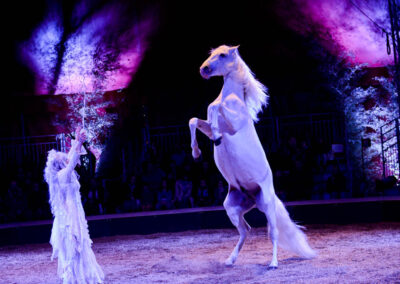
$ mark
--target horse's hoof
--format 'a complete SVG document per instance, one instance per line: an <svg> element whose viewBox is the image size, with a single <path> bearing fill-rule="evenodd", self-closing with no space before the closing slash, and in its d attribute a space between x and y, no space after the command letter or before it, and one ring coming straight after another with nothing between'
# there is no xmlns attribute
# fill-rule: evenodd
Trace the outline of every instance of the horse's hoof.
<svg viewBox="0 0 400 284"><path fill-rule="evenodd" d="M204 157L200 154L198 157L194 158L194 162L197 163L202 162L203 158Z"/></svg>
<svg viewBox="0 0 400 284"><path fill-rule="evenodd" d="M278 269L278 266L276 265L269 265L268 270L274 270Z"/></svg>
<svg viewBox="0 0 400 284"><path fill-rule="evenodd" d="M195 161L201 158L201 154L202 154L201 150L198 148L196 148L192 150L192 157L193 157Z"/></svg>
<svg viewBox="0 0 400 284"><path fill-rule="evenodd" d="M234 262L232 259L228 258L225 262L225 265L229 267L233 266Z"/></svg>

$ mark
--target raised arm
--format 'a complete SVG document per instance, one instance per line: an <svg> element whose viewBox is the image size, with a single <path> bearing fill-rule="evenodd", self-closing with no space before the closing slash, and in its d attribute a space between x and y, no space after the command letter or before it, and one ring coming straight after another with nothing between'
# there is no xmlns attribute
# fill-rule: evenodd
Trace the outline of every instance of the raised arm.
<svg viewBox="0 0 400 284"><path fill-rule="evenodd" d="M80 127L78 127L75 132L76 134L76 140L72 143L71 148L68 154L68 159L66 167L64 169L60 171L59 175L60 181L69 182L70 180L71 174L79 161L82 145L85 140L86 140L86 136L85 132L82 132Z"/></svg>
<svg viewBox="0 0 400 284"><path fill-rule="evenodd" d="M72 147L71 147L69 155L68 163L65 170L69 172L72 172L76 166L79 161L81 149L83 143L79 141L76 141Z"/></svg>

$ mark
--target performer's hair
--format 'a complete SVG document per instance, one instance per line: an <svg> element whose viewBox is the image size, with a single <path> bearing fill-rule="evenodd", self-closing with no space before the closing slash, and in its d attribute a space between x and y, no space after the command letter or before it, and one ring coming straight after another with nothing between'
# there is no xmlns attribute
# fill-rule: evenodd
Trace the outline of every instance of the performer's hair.
<svg viewBox="0 0 400 284"><path fill-rule="evenodd" d="M61 193L57 189L58 186L57 173L66 166L67 154L62 152L59 152L53 149L48 152L48 155L46 165L44 172L44 176L45 180L48 184L49 188L49 196L50 200L51 210L54 216L55 209L59 203L61 197Z"/></svg>

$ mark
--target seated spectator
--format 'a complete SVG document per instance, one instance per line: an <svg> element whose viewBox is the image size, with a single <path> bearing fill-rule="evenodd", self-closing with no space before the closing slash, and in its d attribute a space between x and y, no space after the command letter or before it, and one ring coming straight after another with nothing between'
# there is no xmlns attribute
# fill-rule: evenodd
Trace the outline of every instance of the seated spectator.
<svg viewBox="0 0 400 284"><path fill-rule="evenodd" d="M206 180L202 179L201 178L197 192L197 205L201 207L207 206L211 205L211 196L209 188L206 182Z"/></svg>
<svg viewBox="0 0 400 284"><path fill-rule="evenodd" d="M283 175L287 175L289 172L290 168L292 164L292 160L291 159L289 150L285 144L280 145L280 146L276 152L272 152L269 156L270 158L270 162L271 166L274 171L281 171Z"/></svg>
<svg viewBox="0 0 400 284"><path fill-rule="evenodd" d="M214 205L222 205L224 200L225 200L226 196L228 192L227 188L222 180L218 180L217 185L217 187L215 191L215 200Z"/></svg>
<svg viewBox="0 0 400 284"><path fill-rule="evenodd" d="M300 160L307 171L311 171L312 170L313 162L312 153L309 145L306 140L301 140L298 151L298 159Z"/></svg>
<svg viewBox="0 0 400 284"><path fill-rule="evenodd" d="M104 190L101 185L96 179L92 177L88 181L86 185L87 189L86 190L86 195L84 190L81 194L85 197L83 201L84 208L87 215L96 215L103 214L104 212L104 205L103 196Z"/></svg>
<svg viewBox="0 0 400 284"><path fill-rule="evenodd" d="M172 205L172 193L170 189L168 187L167 180L164 179L162 183L162 187L160 191L158 192L157 196L157 200L156 209L159 210L171 209Z"/></svg>
<svg viewBox="0 0 400 284"><path fill-rule="evenodd" d="M174 161L170 161L169 165L166 172L167 172L166 177L169 184L175 184L175 182L177 178L177 168Z"/></svg>
<svg viewBox="0 0 400 284"><path fill-rule="evenodd" d="M288 193L287 191L288 197L287 195L288 200L302 200L310 198L313 186L312 183L312 173L305 168L303 163L299 160L294 160L294 168L292 168L288 177L290 182L288 186Z"/></svg>
<svg viewBox="0 0 400 284"><path fill-rule="evenodd" d="M149 211L154 209L154 192L152 191L147 183L144 183L143 186L142 190L141 203L141 209L144 211Z"/></svg>
<svg viewBox="0 0 400 284"><path fill-rule="evenodd" d="M39 184L40 183L34 182L30 191L28 194L29 198L28 199L28 205L32 214L33 219L43 219L47 215L45 211L46 209L50 211L50 208L48 208L48 199L46 190L41 189Z"/></svg>
<svg viewBox="0 0 400 284"><path fill-rule="evenodd" d="M103 207L104 212L102 213L109 213L107 214L114 213L116 208L115 200L113 192L112 180L104 178L102 181L101 188L102 186L103 191L104 209Z"/></svg>
<svg viewBox="0 0 400 284"><path fill-rule="evenodd" d="M175 205L176 208L179 208L194 207L194 201L191 195L192 195L192 189L193 185L187 174L184 173L181 178L178 178L175 185L175 195L173 201Z"/></svg>
<svg viewBox="0 0 400 284"><path fill-rule="evenodd" d="M90 189L88 193L87 197L84 204L85 212L88 215L97 215L102 214L103 210L102 205L99 199L98 195L98 191L95 189Z"/></svg>
<svg viewBox="0 0 400 284"><path fill-rule="evenodd" d="M165 177L166 176L164 172L160 167L158 164L155 164L151 162L146 162L148 163L144 163L144 167L143 169L144 171L142 177L142 181L148 185L149 189L153 192L157 192L161 187L162 181Z"/></svg>
<svg viewBox="0 0 400 284"><path fill-rule="evenodd" d="M185 147L182 146L184 145L176 145L173 153L171 156L172 161L173 161L178 169L183 168L183 166L185 162L187 159L187 155L185 151Z"/></svg>
<svg viewBox="0 0 400 284"><path fill-rule="evenodd" d="M134 198L140 206L140 204L141 188L137 177L135 176L137 175L132 175L129 181L128 186L129 194L128 192L129 199Z"/></svg>
<svg viewBox="0 0 400 284"><path fill-rule="evenodd" d="M318 167L313 174L313 188L312 192L311 199L317 200L323 198L323 196L326 191L326 183L329 176L326 172L324 167Z"/></svg>
<svg viewBox="0 0 400 284"><path fill-rule="evenodd" d="M273 173L274 178L273 178L276 195L283 201L286 201L287 198L288 186L290 184L288 180L289 171L276 170Z"/></svg>
<svg viewBox="0 0 400 284"><path fill-rule="evenodd" d="M287 149L290 157L293 162L298 158L297 157L299 153L298 143L296 137L292 136L290 136L287 142Z"/></svg>
<svg viewBox="0 0 400 284"><path fill-rule="evenodd" d="M209 162L205 160L201 163L201 168L199 173L200 179L204 179L209 187L210 188L214 189L217 185L217 183L219 172L215 166L213 162L212 166L213 165L212 167Z"/></svg>
<svg viewBox="0 0 400 284"><path fill-rule="evenodd" d="M25 220L27 216L26 217L27 200L22 190L18 185L16 180L12 180L10 183L7 193L6 202L6 207L7 217L8 221L21 221Z"/></svg>
<svg viewBox="0 0 400 284"><path fill-rule="evenodd" d="M346 181L345 177L341 171L340 172L339 166L335 160L328 164L330 164L330 170L331 174L327 181L326 189L329 194L330 194L331 198L338 198L339 196L339 192L346 191Z"/></svg>
<svg viewBox="0 0 400 284"><path fill-rule="evenodd" d="M129 192L128 198L123 202L122 207L122 211L125 212L131 212L140 211L138 210L142 207L141 206L140 200L136 199L132 191L130 194Z"/></svg>
<svg viewBox="0 0 400 284"><path fill-rule="evenodd" d="M313 145L312 150L312 155L314 159L315 167L319 168L322 167L326 166L326 165L328 158L328 154L330 150L330 148L328 144L322 139L324 138L319 137L315 144Z"/></svg>

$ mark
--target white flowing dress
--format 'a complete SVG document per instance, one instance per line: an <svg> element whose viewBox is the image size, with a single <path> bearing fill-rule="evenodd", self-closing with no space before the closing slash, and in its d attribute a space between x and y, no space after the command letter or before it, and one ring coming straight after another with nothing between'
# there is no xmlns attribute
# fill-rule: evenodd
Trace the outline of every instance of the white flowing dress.
<svg viewBox="0 0 400 284"><path fill-rule="evenodd" d="M104 278L104 274L96 259L91 247L92 241L89 236L88 227L81 201L80 188L77 175L74 170L79 158L78 149L71 149L70 161L66 167L58 172L53 185L57 195L57 202L54 203L53 208L54 219L50 242L53 248L52 259L58 258L58 274L63 280L63 284L82 283L103 283Z"/></svg>

